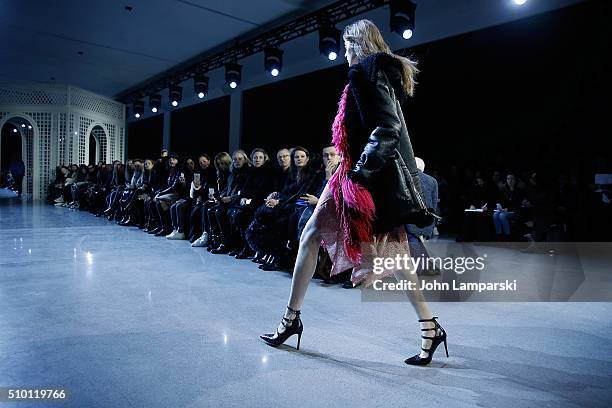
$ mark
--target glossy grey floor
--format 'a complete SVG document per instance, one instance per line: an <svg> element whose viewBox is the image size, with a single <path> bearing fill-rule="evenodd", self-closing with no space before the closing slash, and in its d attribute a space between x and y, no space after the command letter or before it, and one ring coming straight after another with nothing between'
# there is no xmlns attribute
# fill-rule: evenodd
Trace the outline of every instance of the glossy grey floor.
<svg viewBox="0 0 612 408"><path fill-rule="evenodd" d="M612 307L610 303L439 303L432 305L448 332L450 359L439 354L430 368L407 367L402 360L419 350L418 325L408 303L361 303L359 290L347 290L312 282L303 311L305 330L300 351L294 350L295 340L276 350L258 340L260 333L274 330L284 309L291 279L287 273L259 271L254 264L190 247L186 241L169 241L144 234L135 228L121 227L87 213L11 200L0 200L0 387L64 387L70 392L67 403L0 403L1 406L142 407L388 407L491 407L561 407L610 406L612 395Z"/></svg>

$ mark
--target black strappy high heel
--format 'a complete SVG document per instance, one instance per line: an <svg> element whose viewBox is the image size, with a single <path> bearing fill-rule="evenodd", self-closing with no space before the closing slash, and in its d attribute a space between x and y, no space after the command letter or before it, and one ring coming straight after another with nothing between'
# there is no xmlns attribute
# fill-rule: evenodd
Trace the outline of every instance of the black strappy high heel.
<svg viewBox="0 0 612 408"><path fill-rule="evenodd" d="M296 334L298 335L297 345L296 349L299 350L302 332L303 332L303 325L300 318L300 310L297 311L288 307L287 308L296 315L293 320L290 320L285 317L282 318L282 324L285 329L283 333L279 333L278 330L273 334L264 334L259 337L270 346L277 347L284 343L287 339Z"/></svg>
<svg viewBox="0 0 612 408"><path fill-rule="evenodd" d="M445 331L437 321L437 317L433 317L430 319L419 319L418 322L434 322L434 328L421 329L421 331L435 331L435 335L432 337L422 335L420 338L432 340L432 343L429 349L422 348L422 350L428 353L428 357L423 358L418 354L405 360L405 363L409 365L414 365L421 366L428 365L431 361L434 353L438 346L443 342L444 344L447 358L449 357L447 345L447 336Z"/></svg>

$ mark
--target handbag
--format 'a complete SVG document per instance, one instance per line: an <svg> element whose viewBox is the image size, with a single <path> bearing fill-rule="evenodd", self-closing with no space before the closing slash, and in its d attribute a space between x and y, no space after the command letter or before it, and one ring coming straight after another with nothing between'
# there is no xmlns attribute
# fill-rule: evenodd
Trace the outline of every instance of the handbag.
<svg viewBox="0 0 612 408"><path fill-rule="evenodd" d="M441 220L442 218L434 213L433 209L428 208L422 196L421 190L416 184L420 182L418 172L412 174L408 168L399 151L395 148L395 153L394 164L396 168L396 172L399 177L400 188L403 193L401 199L402 203L400 211L400 217L404 224L413 224L420 228L423 228L432 224L436 220Z"/></svg>

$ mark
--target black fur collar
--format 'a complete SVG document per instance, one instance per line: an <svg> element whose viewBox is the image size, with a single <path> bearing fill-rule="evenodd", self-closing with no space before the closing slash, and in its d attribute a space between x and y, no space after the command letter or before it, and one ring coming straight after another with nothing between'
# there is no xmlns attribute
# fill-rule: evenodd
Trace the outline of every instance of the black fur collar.
<svg viewBox="0 0 612 408"><path fill-rule="evenodd" d="M364 59L357 64L353 65L349 70L349 80L359 82L364 79L371 83L375 83L379 71L383 70L390 82L390 84L393 88L396 96L402 105L407 100L408 96L403 86L402 72L403 68L401 61L388 53L381 52L372 55Z"/></svg>

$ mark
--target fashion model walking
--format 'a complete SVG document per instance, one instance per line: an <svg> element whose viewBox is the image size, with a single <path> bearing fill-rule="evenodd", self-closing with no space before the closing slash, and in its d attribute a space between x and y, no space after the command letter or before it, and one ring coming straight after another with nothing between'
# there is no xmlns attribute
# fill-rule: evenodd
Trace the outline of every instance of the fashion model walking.
<svg viewBox="0 0 612 408"><path fill-rule="evenodd" d="M340 166L325 188L314 211L301 236L287 309L275 333L261 335L262 339L271 346L279 346L292 336L297 334L297 349L299 349L303 328L300 313L306 291L315 270L319 245L325 246L333 262L332 275L352 268L352 284L363 283L366 287L376 280L392 274L399 280L414 281L413 287L419 287L416 272L404 270L391 270L375 275L372 271L372 257L391 257L410 253L404 224L413 223L418 213L414 201L407 201L407 183L420 190L417 166L400 105L413 95L417 70L414 62L406 58L393 54L376 26L368 20L359 20L345 28L343 35L349 67L349 82L344 89L333 126L333 142L342 157ZM433 315L420 290L408 290L408 295L420 322L421 336L421 352L405 360L410 365L428 365L436 349L442 342L446 345L446 333Z"/></svg>

